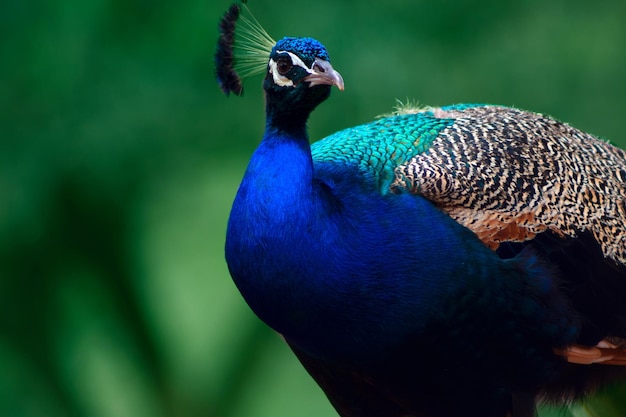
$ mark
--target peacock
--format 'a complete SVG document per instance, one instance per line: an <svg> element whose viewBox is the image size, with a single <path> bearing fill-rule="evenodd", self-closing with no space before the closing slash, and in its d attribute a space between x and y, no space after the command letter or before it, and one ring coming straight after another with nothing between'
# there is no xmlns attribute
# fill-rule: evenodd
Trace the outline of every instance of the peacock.
<svg viewBox="0 0 626 417"><path fill-rule="evenodd" d="M566 403L580 399L611 381L626 379L626 339L626 151L550 117L514 108L482 104L460 104L441 107L403 106L392 114L340 131L310 145L306 123L313 110L330 96L332 87L344 90L343 77L332 67L328 51L319 41L306 37L286 37L274 42L242 2L233 3L221 20L216 60L217 80L224 93L242 94L242 77L263 72L266 116L265 134L250 160L233 203L227 227L225 254L230 274L246 302L263 321L281 335L342 417L534 417L537 402Z"/></svg>

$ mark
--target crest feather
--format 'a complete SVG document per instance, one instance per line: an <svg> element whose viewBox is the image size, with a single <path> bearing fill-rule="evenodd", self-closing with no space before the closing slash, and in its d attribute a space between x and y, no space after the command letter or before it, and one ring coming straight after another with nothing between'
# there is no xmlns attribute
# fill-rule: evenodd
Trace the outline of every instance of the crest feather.
<svg viewBox="0 0 626 417"><path fill-rule="evenodd" d="M276 43L255 18L247 6L245 1L237 1L226 11L220 21L219 27L220 35L215 56L217 82L226 95L232 92L236 95L241 95L243 91L242 79L254 75L262 73L266 70L268 59L272 49Z"/></svg>

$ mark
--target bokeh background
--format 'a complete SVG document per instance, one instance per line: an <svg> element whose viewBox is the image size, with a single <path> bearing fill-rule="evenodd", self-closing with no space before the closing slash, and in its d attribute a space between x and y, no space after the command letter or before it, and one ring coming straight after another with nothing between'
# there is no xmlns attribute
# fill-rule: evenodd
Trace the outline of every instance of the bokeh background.
<svg viewBox="0 0 626 417"><path fill-rule="evenodd" d="M248 158L262 136L264 112L259 78L247 79L244 98L223 97L214 80L213 55L219 16L229 5L228 0L3 0L0 4L0 417L138 417L335 416L322 394L278 338L251 314L230 281L223 258L223 241L229 208ZM320 138L336 130L365 122L390 110L399 100L413 99L428 105L474 102L500 103L547 113L625 147L624 125L626 110L626 2L575 0L484 0L290 1L250 0L252 10L275 38L287 35L315 36L326 45L347 86L316 111L310 122L311 138ZM596 416L626 416L626 394L618 389L590 402ZM542 415L585 416L583 407L565 411L546 411Z"/></svg>

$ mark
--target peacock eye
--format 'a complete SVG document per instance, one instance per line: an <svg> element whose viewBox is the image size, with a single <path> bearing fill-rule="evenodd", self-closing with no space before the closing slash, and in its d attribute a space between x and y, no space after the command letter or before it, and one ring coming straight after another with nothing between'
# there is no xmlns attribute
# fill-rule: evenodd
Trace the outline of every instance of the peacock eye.
<svg viewBox="0 0 626 417"><path fill-rule="evenodd" d="M292 69L293 65L293 64L290 58L285 56L286 57L279 57L277 61L277 69L279 74L284 76L285 75Z"/></svg>

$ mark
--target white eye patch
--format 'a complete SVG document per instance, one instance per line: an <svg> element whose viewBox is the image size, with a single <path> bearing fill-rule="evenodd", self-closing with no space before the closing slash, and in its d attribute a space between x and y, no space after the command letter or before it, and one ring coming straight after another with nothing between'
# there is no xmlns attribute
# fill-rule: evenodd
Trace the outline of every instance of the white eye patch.
<svg viewBox="0 0 626 417"><path fill-rule="evenodd" d="M279 86L294 86L293 81L279 73L277 67L277 63L274 59L270 59L268 71L271 73L275 84ZM298 66L302 68L310 74L313 74L313 70L307 67L305 63L296 55L290 52L286 51L276 51L280 54L283 53L287 53L291 58L293 66Z"/></svg>

